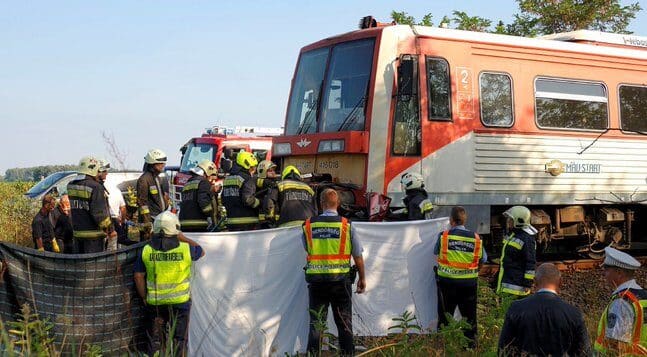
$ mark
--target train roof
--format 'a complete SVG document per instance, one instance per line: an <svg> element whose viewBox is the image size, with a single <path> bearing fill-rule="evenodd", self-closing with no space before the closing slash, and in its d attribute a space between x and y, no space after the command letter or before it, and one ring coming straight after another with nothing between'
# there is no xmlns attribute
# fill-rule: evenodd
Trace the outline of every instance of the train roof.
<svg viewBox="0 0 647 357"><path fill-rule="evenodd" d="M393 31L397 33L407 32L422 37L463 40L475 42L554 50L594 54L599 55L623 57L639 59L647 59L647 37L630 35L615 34L584 30L567 33L562 33L533 38L487 33L423 26L396 25L384 27L383 31Z"/></svg>

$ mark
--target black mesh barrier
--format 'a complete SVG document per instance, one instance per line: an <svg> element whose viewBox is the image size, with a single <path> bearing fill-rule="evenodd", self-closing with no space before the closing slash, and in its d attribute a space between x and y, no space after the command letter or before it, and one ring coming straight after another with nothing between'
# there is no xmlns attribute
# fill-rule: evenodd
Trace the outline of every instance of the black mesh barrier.
<svg viewBox="0 0 647 357"><path fill-rule="evenodd" d="M54 326L52 331L57 349L62 350L64 355L76 353L82 345L99 345L105 355L120 355L135 351L144 338L145 310L144 304L137 294L133 278L133 267L137 254L143 243L113 252L89 254L67 255L39 251L6 243L0 243L0 252L3 257L4 278L0 286L0 315L4 321L13 321L23 304L29 304L34 312L38 313L41 319L48 319Z"/></svg>

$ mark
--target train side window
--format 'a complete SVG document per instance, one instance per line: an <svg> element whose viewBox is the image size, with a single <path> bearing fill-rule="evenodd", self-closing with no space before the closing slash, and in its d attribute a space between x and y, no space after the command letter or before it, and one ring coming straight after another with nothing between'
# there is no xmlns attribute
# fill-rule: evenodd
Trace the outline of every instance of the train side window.
<svg viewBox="0 0 647 357"><path fill-rule="evenodd" d="M428 120L444 120L451 121L451 96L450 79L449 64L444 58L430 57L426 57L427 82L428 102Z"/></svg>
<svg viewBox="0 0 647 357"><path fill-rule="evenodd" d="M397 95L392 135L392 151L393 155L404 156L419 156L421 152L421 127L419 109L420 97L419 99L418 68L418 60L416 56L406 55L401 56L401 67L403 64L402 58L406 58L407 62L406 65L412 78L410 78L411 90L410 95ZM399 83L400 84L400 78L403 70L400 66L398 69Z"/></svg>
<svg viewBox="0 0 647 357"><path fill-rule="evenodd" d="M479 77L480 91L480 99L481 121L485 126L498 127L512 127L514 120L512 81L510 75L506 73L502 73L482 72Z"/></svg>
<svg viewBox="0 0 647 357"><path fill-rule="evenodd" d="M608 128L608 100L606 87L601 83L549 78L536 78L535 83L535 112L537 125L542 128L585 130L604 130Z"/></svg>
<svg viewBox="0 0 647 357"><path fill-rule="evenodd" d="M647 133L647 86L625 85L619 85L620 117L621 127L623 131Z"/></svg>

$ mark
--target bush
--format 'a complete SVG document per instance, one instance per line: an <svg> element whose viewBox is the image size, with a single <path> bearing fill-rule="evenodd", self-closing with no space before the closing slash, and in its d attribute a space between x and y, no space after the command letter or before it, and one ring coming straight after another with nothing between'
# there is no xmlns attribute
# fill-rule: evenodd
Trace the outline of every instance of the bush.
<svg viewBox="0 0 647 357"><path fill-rule="evenodd" d="M31 222L38 210L38 204L22 195L35 184L32 182L0 182L0 240L26 246L32 246L31 231Z"/></svg>

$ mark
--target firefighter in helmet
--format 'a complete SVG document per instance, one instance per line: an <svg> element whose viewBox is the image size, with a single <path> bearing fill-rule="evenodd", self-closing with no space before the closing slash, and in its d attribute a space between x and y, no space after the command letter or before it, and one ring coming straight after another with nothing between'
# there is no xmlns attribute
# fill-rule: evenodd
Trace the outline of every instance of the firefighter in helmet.
<svg viewBox="0 0 647 357"><path fill-rule="evenodd" d="M104 251L104 247L105 239L109 237L115 239L116 235L111 219L107 201L104 189L99 180L100 163L95 157L85 157L80 160L78 173L85 175L83 178L72 181L67 185L67 189L71 207L71 212L73 231L73 236L77 247L78 253L92 253Z"/></svg>
<svg viewBox="0 0 647 357"><path fill-rule="evenodd" d="M158 149L150 149L145 157L144 171L137 181L137 202L139 209L140 239L145 240L149 239L152 231L152 223L155 217L168 208L169 197L168 192L168 187L159 176L164 170L167 161L167 157L165 153Z"/></svg>
<svg viewBox="0 0 647 357"><path fill-rule="evenodd" d="M258 210L260 205L260 200L255 197L256 191L256 180L253 176L255 173L258 163L257 159L254 154L244 151L240 151L237 155L229 176L224 179L221 197L227 213L227 228L231 231L238 231L253 230L258 228L259 224Z"/></svg>
<svg viewBox="0 0 647 357"><path fill-rule="evenodd" d="M405 206L403 211L389 216L389 218L397 220L416 220L431 219L431 214L433 210L433 206L424 187L424 179L421 174L413 172L409 172L402 175L400 181L402 190L406 195L403 200L404 206Z"/></svg>
<svg viewBox="0 0 647 357"><path fill-rule="evenodd" d="M536 256L536 247L535 236L537 231L531 224L531 213L529 209L523 206L514 206L507 210L503 214L507 220L506 226L512 227L510 233L504 238L500 262L500 266L497 285L497 293L501 294L503 293L519 297L529 296L535 274Z"/></svg>
<svg viewBox="0 0 647 357"><path fill-rule="evenodd" d="M258 164L257 173L258 174L256 182L257 196L261 203L259 209L259 219L260 223L263 228L270 228L274 226L275 222L275 213L276 199L277 195L275 193L277 188L278 176L276 172L277 165L269 160L263 160Z"/></svg>
<svg viewBox="0 0 647 357"><path fill-rule="evenodd" d="M191 177L182 189L179 217L182 231L189 232L204 232L218 223L218 207L216 193L211 181L216 179L218 172L214 163L209 160L203 160L195 167L190 170Z"/></svg>
<svg viewBox="0 0 647 357"><path fill-rule="evenodd" d="M305 220L316 215L315 193L310 186L302 181L300 171L294 166L291 165L284 168L281 176L281 180L277 185L277 207L278 223L279 227L297 226L301 226Z"/></svg>

